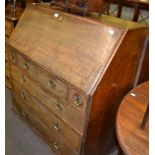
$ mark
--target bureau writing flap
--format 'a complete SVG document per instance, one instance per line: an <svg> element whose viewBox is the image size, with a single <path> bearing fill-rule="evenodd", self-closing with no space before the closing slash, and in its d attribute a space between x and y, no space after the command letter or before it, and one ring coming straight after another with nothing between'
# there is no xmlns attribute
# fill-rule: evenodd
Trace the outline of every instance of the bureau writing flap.
<svg viewBox="0 0 155 155"><path fill-rule="evenodd" d="M70 83L85 92L89 93L98 79L101 73L104 69L108 63L125 31L124 29L114 27L99 23L88 19L83 17L79 17L72 15L60 12L53 10L46 6L39 4L31 5L27 7L17 26L10 39L10 45L15 48L27 57L43 67L50 72L51 72L69 83Z"/></svg>

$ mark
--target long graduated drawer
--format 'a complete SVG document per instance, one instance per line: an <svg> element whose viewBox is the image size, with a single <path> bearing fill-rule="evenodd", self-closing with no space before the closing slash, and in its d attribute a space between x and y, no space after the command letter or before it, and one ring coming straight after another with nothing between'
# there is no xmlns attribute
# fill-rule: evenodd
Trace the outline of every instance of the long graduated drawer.
<svg viewBox="0 0 155 155"><path fill-rule="evenodd" d="M34 66L36 67L36 65L34 65L33 67L33 63L27 60L26 62L30 65L28 69L28 70L25 71L25 69L21 67L20 66L21 62L25 59L16 52L16 54L14 54L14 58L12 58L11 64L10 66L12 74L12 79L14 79L18 83L25 89L32 94L42 102L50 111L54 113L63 120L67 123L76 131L82 135L84 130L84 127L85 115L81 113L78 109L71 105L68 100L62 97L59 96L62 95L56 91L59 89L54 89L53 91L53 88L49 87L45 88L43 84L39 81L41 81L41 77L46 79L47 83L45 82L43 82L47 85L49 79L52 79L50 78L48 73L48 78L47 78L47 74L42 74L36 69L34 69ZM65 85L67 91L67 86L64 84L58 80L56 78L55 83L55 87L57 87L57 84L62 86L58 86L61 87L65 88ZM45 70L44 73L46 73ZM37 77L37 81L36 79Z"/></svg>

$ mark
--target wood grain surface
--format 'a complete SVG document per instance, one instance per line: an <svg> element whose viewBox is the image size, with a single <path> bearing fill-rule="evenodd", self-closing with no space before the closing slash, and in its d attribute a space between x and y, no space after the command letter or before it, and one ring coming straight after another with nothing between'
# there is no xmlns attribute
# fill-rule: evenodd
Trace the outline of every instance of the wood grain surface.
<svg viewBox="0 0 155 155"><path fill-rule="evenodd" d="M143 118L147 108L149 97L149 84L150 83L146 82L136 87L127 94L122 101L118 111L116 123L116 130L119 143L123 151L126 155L148 155L149 153L149 123L147 123L144 129L140 129Z"/></svg>
<svg viewBox="0 0 155 155"><path fill-rule="evenodd" d="M44 122L44 123L48 128L49 129L45 132L52 132L60 137L70 148L74 150L79 149L80 144L81 140L81 135L80 135L73 130L65 123L61 120L53 113L48 110L41 102L31 95L24 89L16 83L14 81L13 86L14 90L13 94L14 98L15 99L20 103L18 104L23 104L29 108L30 109L29 112L33 111L34 112L36 116L34 117L37 117Z"/></svg>
<svg viewBox="0 0 155 155"><path fill-rule="evenodd" d="M111 26L111 23L99 22L88 19L60 12L56 12L49 7L41 4L35 4L27 7L24 13L10 39L11 52L14 56L11 62L11 73L12 83L17 83L24 91L29 93L31 98L37 99L48 111L57 116L60 121L64 123L65 131L68 130L67 126L81 136L80 142L76 138L74 146L80 148L70 152L66 151L61 155L72 155L73 152L79 155L95 155L108 154L117 144L115 136L115 120L118 107L123 96L133 87L139 62L146 38L148 34L148 29L142 26L132 25L131 27L123 26L125 27ZM29 114L28 120L32 126L38 130L43 137L48 137L47 127L50 128L49 120L45 117L50 114L45 115L44 108L38 108L36 104L28 105L32 102L25 104L21 104L22 108L26 109ZM47 87L48 77L52 78L58 88L54 86L52 91ZM68 137L66 141L71 141L72 136L67 131L64 137ZM52 132L53 136L49 136L49 142L52 143L56 135ZM39 117L35 117L35 113L39 113ZM13 88L14 92L18 87ZM38 124L41 124L40 130Z"/></svg>
<svg viewBox="0 0 155 155"><path fill-rule="evenodd" d="M49 144L49 145L57 155L61 155L62 154L67 155L72 154L74 155L75 150L72 149L74 148L70 148L59 136L55 134L51 131L49 129L44 123L45 122L41 121L37 116L36 118L36 113L31 109L27 106L22 103L21 101L14 97L13 100L13 110L19 114L35 131L45 140L45 142Z"/></svg>
<svg viewBox="0 0 155 155"><path fill-rule="evenodd" d="M114 51L113 50L122 36L125 30L110 26L102 25L104 24L97 23L88 19L71 15L70 14L60 13L63 19L62 21L58 21L53 15L55 12L54 10L50 10L44 6L45 7L41 10L45 13L40 12L40 7L31 6L26 8L23 16L18 24L16 29L10 39L10 44L14 46L17 50L22 51L23 54L38 64L41 64L47 71L51 72L55 75L62 78L83 91L88 94L91 90L95 84L102 71L104 70L107 63Z"/></svg>
<svg viewBox="0 0 155 155"><path fill-rule="evenodd" d="M55 96L50 93L46 92L45 90L40 87L39 83L37 83L32 79L29 77L21 70L17 67L15 65L11 64L10 67L11 65L12 80L14 80L18 82L21 86L21 87L25 89L29 92L35 97L39 99L49 110L53 112L58 116L65 122L69 124L70 124L71 127L80 134L83 134L85 118L84 117L80 112L75 109L64 100L61 99ZM62 106L62 109L60 111L57 107L59 106L57 105ZM21 82L21 77L24 77L24 83L22 80Z"/></svg>

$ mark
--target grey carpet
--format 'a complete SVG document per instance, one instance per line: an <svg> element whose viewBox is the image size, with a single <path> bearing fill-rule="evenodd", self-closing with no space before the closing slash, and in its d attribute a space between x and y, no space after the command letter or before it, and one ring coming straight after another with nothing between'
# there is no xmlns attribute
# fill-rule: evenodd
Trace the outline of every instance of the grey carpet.
<svg viewBox="0 0 155 155"><path fill-rule="evenodd" d="M11 95L9 89L6 88L5 93L6 93L5 96L6 99L5 104L5 127L5 147L6 155L54 155L51 150L48 146L26 123L16 114L11 110Z"/></svg>

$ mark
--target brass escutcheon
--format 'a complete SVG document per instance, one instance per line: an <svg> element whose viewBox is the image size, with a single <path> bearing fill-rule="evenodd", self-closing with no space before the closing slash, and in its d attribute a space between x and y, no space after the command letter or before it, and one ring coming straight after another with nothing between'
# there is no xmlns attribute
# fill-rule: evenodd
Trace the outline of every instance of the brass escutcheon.
<svg viewBox="0 0 155 155"><path fill-rule="evenodd" d="M73 103L77 106L82 106L83 102L82 104L82 100L80 96L79 95L75 95L73 98Z"/></svg>
<svg viewBox="0 0 155 155"><path fill-rule="evenodd" d="M25 61L24 66L25 71L26 70L29 70L29 66Z"/></svg>
<svg viewBox="0 0 155 155"><path fill-rule="evenodd" d="M25 82L25 79L23 75L20 77L20 81L22 82Z"/></svg>
<svg viewBox="0 0 155 155"><path fill-rule="evenodd" d="M55 12L54 14L53 12L53 17L57 19L59 21L63 21L63 18L61 14L57 12Z"/></svg>
<svg viewBox="0 0 155 155"><path fill-rule="evenodd" d="M59 126L58 122L54 122L53 124L53 128L57 131L61 130L60 126Z"/></svg>
<svg viewBox="0 0 155 155"><path fill-rule="evenodd" d="M48 81L48 85L50 88L54 88L56 86L54 82L51 80Z"/></svg>
<svg viewBox="0 0 155 155"><path fill-rule="evenodd" d="M26 114L23 110L22 115L24 117L26 117Z"/></svg>
<svg viewBox="0 0 155 155"><path fill-rule="evenodd" d="M56 109L60 111L61 110L63 109L63 104L61 103L57 103L56 105Z"/></svg>
<svg viewBox="0 0 155 155"><path fill-rule="evenodd" d="M58 143L55 142L53 145L53 147L57 150L59 150L59 146Z"/></svg>
<svg viewBox="0 0 155 155"><path fill-rule="evenodd" d="M15 58L15 54L12 48L10 51L10 59L12 62Z"/></svg>
<svg viewBox="0 0 155 155"><path fill-rule="evenodd" d="M26 100L26 96L24 92L21 93L21 99L22 97L25 101Z"/></svg>

